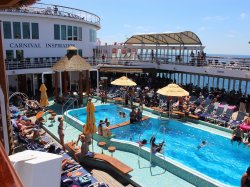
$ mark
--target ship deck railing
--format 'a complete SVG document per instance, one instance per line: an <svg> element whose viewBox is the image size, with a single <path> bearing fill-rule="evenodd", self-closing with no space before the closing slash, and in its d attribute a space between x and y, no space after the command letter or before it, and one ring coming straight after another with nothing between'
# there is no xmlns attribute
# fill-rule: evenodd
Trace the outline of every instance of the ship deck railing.
<svg viewBox="0 0 250 187"><path fill-rule="evenodd" d="M83 10L67 7L58 5L46 4L42 3L38 3L34 5L29 7L24 7L12 9L1 9L0 12L9 12L16 13L35 14L49 15L56 16L72 18L85 21L100 26L100 17L92 13Z"/></svg>
<svg viewBox="0 0 250 187"><path fill-rule="evenodd" d="M98 66L100 67L105 66L127 66L148 67L157 67L154 65L164 65L162 64L171 65L191 66L198 67L207 67L225 69L236 69L241 70L250 71L250 64L248 63L234 64L219 64L209 63L209 61L201 61L199 62L195 61L191 61L188 63L180 61L175 61L171 62L163 60L162 61L147 59L141 60L143 59L127 59L121 58L123 59L115 58L106 58L105 60L97 58L85 58L88 63L93 67ZM17 60L19 59L5 59L5 62L6 70L30 69L35 68L50 68L62 57L42 57L40 58L28 58Z"/></svg>

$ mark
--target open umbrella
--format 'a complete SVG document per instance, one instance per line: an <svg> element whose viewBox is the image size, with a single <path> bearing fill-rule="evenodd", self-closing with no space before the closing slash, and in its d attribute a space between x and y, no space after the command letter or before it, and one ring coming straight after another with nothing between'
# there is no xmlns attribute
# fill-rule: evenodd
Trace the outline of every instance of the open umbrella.
<svg viewBox="0 0 250 187"><path fill-rule="evenodd" d="M45 85L46 84L41 84L40 89L39 89L41 93L40 101L40 105L45 107L49 105L48 98L46 91L47 89Z"/></svg>
<svg viewBox="0 0 250 187"><path fill-rule="evenodd" d="M112 85L123 86L136 86L137 84L136 83L125 76L123 76L111 82Z"/></svg>
<svg viewBox="0 0 250 187"><path fill-rule="evenodd" d="M90 101L92 100L90 98L86 108L87 114L86 125L84 126L83 133L86 135L91 135L92 137L92 152L93 150L93 134L96 133L97 130L95 124L95 115L94 117L95 108L94 104Z"/></svg>
<svg viewBox="0 0 250 187"><path fill-rule="evenodd" d="M174 96L178 97L189 96L189 92L188 92L176 84L169 84L169 85L158 90L157 93L158 93L165 96Z"/></svg>
<svg viewBox="0 0 250 187"><path fill-rule="evenodd" d="M188 92L176 84L170 84L158 90L157 93L165 96L170 96L174 97L174 96L178 97L189 96L189 92ZM170 116L170 103L169 105L169 118Z"/></svg>

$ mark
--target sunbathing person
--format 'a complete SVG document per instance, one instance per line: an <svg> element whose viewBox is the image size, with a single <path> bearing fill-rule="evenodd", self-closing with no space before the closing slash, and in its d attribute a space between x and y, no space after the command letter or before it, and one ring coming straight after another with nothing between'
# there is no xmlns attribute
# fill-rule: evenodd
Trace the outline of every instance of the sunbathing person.
<svg viewBox="0 0 250 187"><path fill-rule="evenodd" d="M233 141L237 141L239 146L240 143L241 145L242 139L243 141L244 134L242 130L241 131L239 124L236 128L236 129L233 130L232 135L231 143L233 143Z"/></svg>
<svg viewBox="0 0 250 187"><path fill-rule="evenodd" d="M41 136L38 129L36 128L32 129L32 130L31 134L25 136L27 137L27 138L33 141L43 145L47 144L49 142L44 141Z"/></svg>

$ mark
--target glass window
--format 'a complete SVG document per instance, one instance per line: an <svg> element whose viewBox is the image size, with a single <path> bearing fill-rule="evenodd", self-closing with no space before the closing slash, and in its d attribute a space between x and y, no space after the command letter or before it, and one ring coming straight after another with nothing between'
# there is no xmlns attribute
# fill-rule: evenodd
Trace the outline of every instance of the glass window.
<svg viewBox="0 0 250 187"><path fill-rule="evenodd" d="M23 39L30 39L30 23L26 22L24 22L22 23L23 35Z"/></svg>
<svg viewBox="0 0 250 187"><path fill-rule="evenodd" d="M78 27L78 40L81 41L82 41L82 27Z"/></svg>
<svg viewBox="0 0 250 187"><path fill-rule="evenodd" d="M13 34L14 34L13 38L16 39L21 39L21 26L20 22L13 22L13 32L14 30Z"/></svg>
<svg viewBox="0 0 250 187"><path fill-rule="evenodd" d="M14 51L12 50L6 50L6 59L9 60L14 59Z"/></svg>
<svg viewBox="0 0 250 187"><path fill-rule="evenodd" d="M92 30L90 28L89 33L89 40L91 43L92 39Z"/></svg>
<svg viewBox="0 0 250 187"><path fill-rule="evenodd" d="M24 50L16 50L16 57L19 61L20 60L24 58L23 51Z"/></svg>
<svg viewBox="0 0 250 187"><path fill-rule="evenodd" d="M78 28L74 26L73 29L73 36L74 40L77 40L77 32Z"/></svg>
<svg viewBox="0 0 250 187"><path fill-rule="evenodd" d="M96 42L96 31L92 29L88 30L91 32L89 32L90 36L90 42Z"/></svg>
<svg viewBox="0 0 250 187"><path fill-rule="evenodd" d="M12 37L11 26L11 22L5 22L4 20L3 24L4 36L5 39L11 39Z"/></svg>
<svg viewBox="0 0 250 187"><path fill-rule="evenodd" d="M60 25L54 24L54 39L56 40L60 40Z"/></svg>
<svg viewBox="0 0 250 187"><path fill-rule="evenodd" d="M32 39L39 39L39 27L38 23L32 23Z"/></svg>
<svg viewBox="0 0 250 187"><path fill-rule="evenodd" d="M68 26L68 34L67 32L68 36L68 40L72 40L72 26Z"/></svg>
<svg viewBox="0 0 250 187"><path fill-rule="evenodd" d="M78 49L78 55L82 57L82 49Z"/></svg>
<svg viewBox="0 0 250 187"><path fill-rule="evenodd" d="M61 25L61 40L66 40L66 25Z"/></svg>

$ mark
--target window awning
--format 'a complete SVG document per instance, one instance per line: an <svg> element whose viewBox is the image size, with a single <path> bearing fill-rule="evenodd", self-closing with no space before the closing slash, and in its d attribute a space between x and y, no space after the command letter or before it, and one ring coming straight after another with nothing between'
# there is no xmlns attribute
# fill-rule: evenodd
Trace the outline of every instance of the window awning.
<svg viewBox="0 0 250 187"><path fill-rule="evenodd" d="M202 43L198 36L194 33L190 31L186 31L184 32L174 33L170 33L150 34L146 34L134 35L128 39L125 43L126 44L139 44L158 45L202 45Z"/></svg>

